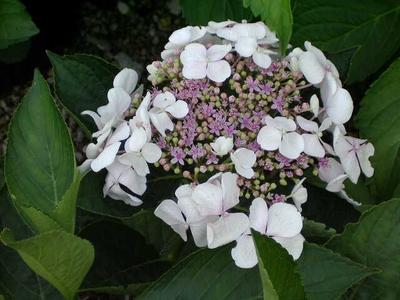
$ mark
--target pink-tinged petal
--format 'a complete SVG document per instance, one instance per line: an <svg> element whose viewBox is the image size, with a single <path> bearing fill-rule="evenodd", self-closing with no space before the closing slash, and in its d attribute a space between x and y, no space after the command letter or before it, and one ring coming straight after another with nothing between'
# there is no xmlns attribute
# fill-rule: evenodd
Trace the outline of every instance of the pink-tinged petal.
<svg viewBox="0 0 400 300"><path fill-rule="evenodd" d="M130 129L127 123L128 122L124 122L119 125L111 136L109 140L107 141L107 145L110 145L120 141L128 138L130 133Z"/></svg>
<svg viewBox="0 0 400 300"><path fill-rule="evenodd" d="M218 216L209 216L207 217L202 219L202 220L195 223L191 223L190 225L190 229L192 233L194 241L197 247L203 247L207 246L208 242L207 241L207 224L216 222L219 218Z"/></svg>
<svg viewBox="0 0 400 300"><path fill-rule="evenodd" d="M132 131L131 137L129 138L125 144L125 150L128 152L139 152L146 143L148 138L147 139L147 134L145 129L142 127L139 128L135 127Z"/></svg>
<svg viewBox="0 0 400 300"><path fill-rule="evenodd" d="M197 43L193 43L186 46L184 51L180 54L180 59L183 65L185 65L189 63L204 63L206 62L207 52L206 48L204 45Z"/></svg>
<svg viewBox="0 0 400 300"><path fill-rule="evenodd" d="M256 251L253 240L251 235L245 235L240 236L237 240L237 245L231 251L231 255L237 266L241 268L252 268L257 265L258 261Z"/></svg>
<svg viewBox="0 0 400 300"><path fill-rule="evenodd" d="M365 175L365 176L370 177L374 174L374 169L371 165L370 160L369 162L369 157L374 155L375 150L373 145L371 143L367 143L363 145L362 145L357 152L357 156L362 170Z"/></svg>
<svg viewBox="0 0 400 300"><path fill-rule="evenodd" d="M207 49L207 59L208 57L209 61L214 62L218 61L224 58L226 54L227 54L231 51L232 47L229 43L228 45L214 45Z"/></svg>
<svg viewBox="0 0 400 300"><path fill-rule="evenodd" d="M253 55L253 53L255 53L258 46L256 39L252 37L240 37L236 43L235 45L235 49L239 54L240 55L244 57L249 57Z"/></svg>
<svg viewBox="0 0 400 300"><path fill-rule="evenodd" d="M272 151L278 149L281 143L282 139L282 135L281 131L274 127L270 126L266 126L262 127L258 134L257 138L257 142L261 145L261 148L265 150Z"/></svg>
<svg viewBox="0 0 400 300"><path fill-rule="evenodd" d="M188 184L183 185L179 186L175 192L175 195L178 199L178 201L180 197L184 197L187 196L191 197L193 191L192 187Z"/></svg>
<svg viewBox="0 0 400 300"><path fill-rule="evenodd" d="M317 84L321 83L325 76L326 71L325 71L324 67L320 64L317 57L314 53L308 52L304 52L299 58L299 66L301 71L309 82L313 84Z"/></svg>
<svg viewBox="0 0 400 300"><path fill-rule="evenodd" d="M268 207L264 199L260 198L255 198L257 199L254 199L251 206L250 207L250 212L249 216L250 222L250 227L256 230L262 234L265 234L268 220Z"/></svg>
<svg viewBox="0 0 400 300"><path fill-rule="evenodd" d="M353 143L355 139L350 137L346 137L339 135L336 141L335 146L335 151L339 157L344 170L348 174L351 181L356 184L358 180L361 171L356 155L355 151L353 148Z"/></svg>
<svg viewBox="0 0 400 300"><path fill-rule="evenodd" d="M330 73L331 71L333 75L337 78L341 77L340 76L338 71L336 67L331 61L327 59L326 61L326 65L330 67Z"/></svg>
<svg viewBox="0 0 400 300"><path fill-rule="evenodd" d="M170 44L172 46L171 49L167 49L162 51L161 53L161 57L164 61L165 60L170 57L173 57L174 55L175 50L176 48L180 48L180 46L175 44L169 43L167 44Z"/></svg>
<svg viewBox="0 0 400 300"><path fill-rule="evenodd" d="M245 168L240 165L236 164L235 165L235 169L238 174L248 179L251 179L254 175L255 173L253 169L251 168Z"/></svg>
<svg viewBox="0 0 400 300"><path fill-rule="evenodd" d="M119 87L123 89L130 95L134 90L137 84L138 79L138 75L136 71L132 69L126 68L123 69L123 70L118 73L114 79L113 84L114 87Z"/></svg>
<svg viewBox="0 0 400 300"><path fill-rule="evenodd" d="M333 123L338 124L343 124L347 122L350 118L352 114L353 110L353 102L351 96L348 91L342 88L339 88L330 100L326 104L326 111L329 117Z"/></svg>
<svg viewBox="0 0 400 300"><path fill-rule="evenodd" d="M143 202L138 198L127 193L121 189L119 185L115 184L117 185L113 185L107 192L107 195L113 199L116 200L120 200L124 202L126 204L133 206L138 206L142 204Z"/></svg>
<svg viewBox="0 0 400 300"><path fill-rule="evenodd" d="M309 155L312 156L316 157L321 158L325 156L325 150L324 148L321 144L319 138L316 134L303 134L301 135L304 141L304 152Z"/></svg>
<svg viewBox="0 0 400 300"><path fill-rule="evenodd" d="M206 77L207 73L207 63L205 62L187 62L183 67L183 76L188 79L202 79Z"/></svg>
<svg viewBox="0 0 400 300"><path fill-rule="evenodd" d="M176 102L176 98L175 97L172 93L167 91L167 92L162 93L157 95L154 100L153 102L153 106L159 108L166 108Z"/></svg>
<svg viewBox="0 0 400 300"><path fill-rule="evenodd" d="M97 172L106 167L112 164L114 161L118 151L121 144L122 143L118 142L107 147L101 152L97 158L92 161L91 165L92 171Z"/></svg>
<svg viewBox="0 0 400 300"><path fill-rule="evenodd" d="M311 96L310 101L310 108L314 116L317 117L319 112L319 101L318 97L314 94L315 95Z"/></svg>
<svg viewBox="0 0 400 300"><path fill-rule="evenodd" d="M279 148L279 152L283 155L291 159L295 159L299 157L301 152L304 150L304 141L302 137L302 136L295 132L289 132L291 133L284 134L283 137L282 142Z"/></svg>
<svg viewBox="0 0 400 300"><path fill-rule="evenodd" d="M179 119L184 117L188 114L189 110L187 103L181 100L179 100L174 103L166 108L167 113L168 112L174 117Z"/></svg>
<svg viewBox="0 0 400 300"><path fill-rule="evenodd" d="M169 38L169 41L174 44L179 45L183 45L187 44L190 40L191 32L190 34L190 29L191 27L187 26L189 27L182 28L177 30L173 32Z"/></svg>
<svg viewBox="0 0 400 300"><path fill-rule="evenodd" d="M314 132L312 133L318 132L318 125L316 122L312 121L306 119L301 116L297 116L296 119L297 124L304 130L310 132Z"/></svg>
<svg viewBox="0 0 400 300"><path fill-rule="evenodd" d="M187 223L195 223L200 221L204 219L204 216L201 215L200 212L199 206L194 202L190 196L184 196L178 198L178 202L177 202L180 209L186 218Z"/></svg>
<svg viewBox="0 0 400 300"><path fill-rule="evenodd" d="M203 216L214 215L221 215L223 212L222 196L223 198L222 190L221 188L210 183L206 182L195 187L193 191L192 196L193 201L199 205L200 214Z"/></svg>
<svg viewBox="0 0 400 300"><path fill-rule="evenodd" d="M292 256L294 260L297 260L300 256L303 250L303 246L305 239L301 234L298 234L294 236L289 238L288 238L276 236L272 237L272 238L288 251L288 253Z"/></svg>
<svg viewBox="0 0 400 300"><path fill-rule="evenodd" d="M226 216L222 216L219 220L213 223L209 223L207 226L207 234L208 248L213 249L229 243L233 241L238 239L243 232L248 228L249 224L249 220L247 216L243 213L231 213Z"/></svg>
<svg viewBox="0 0 400 300"><path fill-rule="evenodd" d="M141 176L145 176L150 173L146 160L139 154L137 153L126 153L120 156L119 157L119 162L126 165L131 166L132 166L137 173Z"/></svg>
<svg viewBox="0 0 400 300"><path fill-rule="evenodd" d="M303 223L301 215L295 206L287 203L274 203L269 209L268 215L267 232L268 237L269 236L292 237L300 233Z"/></svg>
<svg viewBox="0 0 400 300"><path fill-rule="evenodd" d="M208 62L206 70L206 74L208 78L215 82L224 82L231 74L231 69L230 65L227 61L223 60L219 60L221 61L212 62Z"/></svg>
<svg viewBox="0 0 400 300"><path fill-rule="evenodd" d="M149 163L154 163L158 161L161 157L162 153L161 149L155 144L153 143L146 143L143 147L141 153L145 160Z"/></svg>
<svg viewBox="0 0 400 300"><path fill-rule="evenodd" d="M125 186L134 193L138 195L143 195L147 188L146 183L147 182L146 177L142 176L139 176L136 171L131 168L128 168L127 170L122 173L118 180L120 184L124 185Z"/></svg>
<svg viewBox="0 0 400 300"><path fill-rule="evenodd" d="M237 174L231 173L232 172L227 172L222 174L221 179L222 198L223 206L222 211L226 211L239 203L240 189L238 186L237 182L238 178Z"/></svg>
<svg viewBox="0 0 400 300"><path fill-rule="evenodd" d="M258 50L254 52L253 56L253 60L255 64L262 68L266 68L265 69L269 68L272 62L270 55L261 51Z"/></svg>
<svg viewBox="0 0 400 300"><path fill-rule="evenodd" d="M320 179L328 183L329 182L333 180L337 177L344 174L345 173L343 168L341 164L333 158L328 158L329 163L329 167L319 167L318 172Z"/></svg>
<svg viewBox="0 0 400 300"><path fill-rule="evenodd" d="M285 118L287 117L275 117L274 119L275 127L279 129L288 131L292 131L296 130L296 123L291 119Z"/></svg>
<svg viewBox="0 0 400 300"><path fill-rule="evenodd" d="M109 90L107 95L109 102L114 112L114 116L118 118L123 117L123 113L128 109L131 103L131 99L128 93L123 89L119 87L117 87Z"/></svg>
<svg viewBox="0 0 400 300"><path fill-rule="evenodd" d="M92 111L88 110L82 111L81 115L87 115L91 117L94 121L98 129L101 130L104 126L104 125L101 121L101 120L100 116L96 113Z"/></svg>
<svg viewBox="0 0 400 300"><path fill-rule="evenodd" d="M149 115L153 125L158 130L160 134L164 137L166 136L165 132L167 129L171 131L173 130L174 126L174 125L167 113L164 112L160 113L153 113L151 109Z"/></svg>
<svg viewBox="0 0 400 300"><path fill-rule="evenodd" d="M344 187L343 182L350 177L346 174L342 174L328 182L328 184L325 189L331 192L340 192Z"/></svg>

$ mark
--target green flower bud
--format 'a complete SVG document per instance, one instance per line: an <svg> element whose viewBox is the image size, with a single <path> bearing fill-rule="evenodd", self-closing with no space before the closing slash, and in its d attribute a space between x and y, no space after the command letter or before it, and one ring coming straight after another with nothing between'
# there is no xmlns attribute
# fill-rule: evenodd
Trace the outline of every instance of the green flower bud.
<svg viewBox="0 0 400 300"><path fill-rule="evenodd" d="M279 181L280 185L285 186L287 185L287 181L284 179L280 179Z"/></svg>

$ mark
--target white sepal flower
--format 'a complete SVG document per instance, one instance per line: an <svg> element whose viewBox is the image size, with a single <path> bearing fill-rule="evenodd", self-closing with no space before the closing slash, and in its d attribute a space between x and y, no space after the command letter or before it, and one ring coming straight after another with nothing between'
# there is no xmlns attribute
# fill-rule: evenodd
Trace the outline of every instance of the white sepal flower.
<svg viewBox="0 0 400 300"><path fill-rule="evenodd" d="M248 149L244 148L240 148L230 155L231 159L235 166L236 172L240 175L248 179L251 179L254 175L254 171L252 168L256 161L256 154L252 151Z"/></svg>
<svg viewBox="0 0 400 300"><path fill-rule="evenodd" d="M349 177L345 172L341 164L333 158L329 157L331 158L328 158L328 166L320 166L318 170L318 174L321 180L322 180L327 183L326 190L330 191L331 192L340 192L344 187L343 182Z"/></svg>
<svg viewBox="0 0 400 300"><path fill-rule="evenodd" d="M252 37L242 37L235 43L235 49L240 55L244 57L248 57L252 56L253 60L255 64L262 68L269 68L272 62L272 60L269 55L272 54L276 54L275 52L264 48L260 47L256 39Z"/></svg>
<svg viewBox="0 0 400 300"><path fill-rule="evenodd" d="M201 79L207 77L216 82L224 82L231 74L231 67L227 61L223 60L224 56L231 51L231 45L213 45L208 49L203 45L198 43L194 43L186 46L180 57L183 65L183 76L188 79Z"/></svg>
<svg viewBox="0 0 400 300"><path fill-rule="evenodd" d="M104 197L108 196L107 195L116 200L122 200L127 204L133 206L139 206L143 202L138 198L126 192L121 189L120 184L121 184L128 188L129 190L138 195L142 195L146 190L146 177L140 176L129 166L124 165L115 160L113 164L109 165L107 168L108 172L103 190Z"/></svg>
<svg viewBox="0 0 400 300"><path fill-rule="evenodd" d="M174 118L182 118L186 116L189 111L187 103L181 100L177 100L171 92L166 92L157 95L153 102L153 108L149 111L149 115L152 123L160 133L161 135L165 137L165 130L173 131L174 127L173 123L167 113L171 114Z"/></svg>
<svg viewBox="0 0 400 300"><path fill-rule="evenodd" d="M262 198L255 198L250 208L250 227L265 235L270 236L288 250L295 260L299 258L303 249L304 237L300 234L303 224L301 215L297 210L295 206L287 203L278 203L274 204L268 209L267 205ZM237 246L232 249L231 253L236 265L242 268L252 268L258 263L255 247L251 235L245 232L237 241Z"/></svg>
<svg viewBox="0 0 400 300"><path fill-rule="evenodd" d="M233 147L233 138L227 138L222 136L218 138L217 138L214 143L210 143L211 146L215 154L222 156L226 155Z"/></svg>
<svg viewBox="0 0 400 300"><path fill-rule="evenodd" d="M367 177L371 177L373 175L374 171L369 160L369 157L374 155L375 150L373 145L366 140L345 136L340 135L334 145L335 152L339 157L342 165L346 173L348 174L351 181L356 184L362 170Z"/></svg>
<svg viewBox="0 0 400 300"><path fill-rule="evenodd" d="M216 34L218 30L219 30L233 24L237 24L237 22L229 20L225 21L219 22L210 21L209 20L208 25L206 28L207 31L212 34Z"/></svg>
<svg viewBox="0 0 400 300"><path fill-rule="evenodd" d="M177 203L172 200L168 199L163 201L156 209L154 212L155 215L169 225L170 225L173 230L180 235L182 239L186 242L187 240L187 235L186 231L189 227L189 226L184 219L182 213Z"/></svg>
<svg viewBox="0 0 400 300"><path fill-rule="evenodd" d="M304 140L298 133L294 132L296 129L296 124L293 120L282 117L277 117L273 118L268 115L265 119L266 126L262 127L257 137L257 141L261 146L265 150L271 151L279 149L279 152L283 155L291 159L295 159L299 157L301 152L304 150Z"/></svg>
<svg viewBox="0 0 400 300"><path fill-rule="evenodd" d="M317 96L315 94L311 96L310 103L310 109L314 116L315 117L317 117L319 113L320 106L319 105L319 100Z"/></svg>
<svg viewBox="0 0 400 300"><path fill-rule="evenodd" d="M307 190L302 184L305 180L307 178L304 178L298 182L294 187L291 192L291 195L288 197L292 197L293 199L294 204L300 213L302 212L302 210L301 205L305 203L307 200L308 194Z"/></svg>
<svg viewBox="0 0 400 300"><path fill-rule="evenodd" d="M130 95L132 94L137 84L138 80L138 75L136 71L132 69L126 68L125 68L119 72L114 79L113 84L114 88L118 87L121 88L126 91L127 94Z"/></svg>

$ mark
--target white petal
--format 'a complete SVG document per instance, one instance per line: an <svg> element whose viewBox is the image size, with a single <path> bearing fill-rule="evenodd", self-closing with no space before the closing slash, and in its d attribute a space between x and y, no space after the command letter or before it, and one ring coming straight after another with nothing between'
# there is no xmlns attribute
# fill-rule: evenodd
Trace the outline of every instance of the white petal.
<svg viewBox="0 0 400 300"><path fill-rule="evenodd" d="M192 198L199 206L200 212L202 216L215 215L219 215L223 213L222 194L222 189L208 182L206 182L195 187L192 194Z"/></svg>
<svg viewBox="0 0 400 300"><path fill-rule="evenodd" d="M244 148L239 148L241 149L237 149L231 156L232 158L233 156L238 163L238 164L246 168L252 168L256 161L256 154L251 150Z"/></svg>
<svg viewBox="0 0 400 300"><path fill-rule="evenodd" d="M231 47L232 48L230 44L226 45L214 45L207 49L207 58L212 62L218 61L224 58L226 54L227 54L231 51Z"/></svg>
<svg viewBox="0 0 400 300"><path fill-rule="evenodd" d="M208 242L207 241L207 224L216 222L219 218L218 216L209 216L205 218L204 218L200 221L196 223L191 223L190 225L190 229L192 233L195 244L199 247L203 247L207 246Z"/></svg>
<svg viewBox="0 0 400 300"><path fill-rule="evenodd" d="M176 102L176 99L172 93L167 91L168 92L158 94L155 98L153 102L153 106L159 108L165 108L171 105Z"/></svg>
<svg viewBox="0 0 400 300"><path fill-rule="evenodd" d="M306 119L301 116L297 116L296 119L297 124L303 129L310 132L314 132L312 133L318 132L318 125L316 122L312 121Z"/></svg>
<svg viewBox="0 0 400 300"><path fill-rule="evenodd" d="M171 226L173 230L179 234L185 242L187 240L186 231L185 226L184 228L185 222L181 212L178 206L174 201L170 200L165 200L155 209L154 213L157 217L161 219L166 223Z"/></svg>
<svg viewBox="0 0 400 300"><path fill-rule="evenodd" d="M304 75L305 77L310 83L315 84L321 83L324 78L326 72L324 68L319 62L316 55L313 53L307 51L302 54L299 58L299 66L301 71Z"/></svg>
<svg viewBox="0 0 400 300"><path fill-rule="evenodd" d="M320 167L318 170L319 177L324 181L328 183L329 182L333 180L339 176L344 174L345 173L343 168L341 164L333 158L328 158L329 163L329 167Z"/></svg>
<svg viewBox="0 0 400 300"><path fill-rule="evenodd" d="M277 236L273 237L273 239L284 247L293 258L295 260L297 260L300 256L303 250L303 245L305 240L304 237L300 234L298 234L292 237L288 238L286 238Z"/></svg>
<svg viewBox="0 0 400 300"><path fill-rule="evenodd" d="M171 225L171 228L177 233L178 233L185 242L187 241L187 228L188 228L186 224L179 224L175 225Z"/></svg>
<svg viewBox="0 0 400 300"><path fill-rule="evenodd" d="M328 184L325 189L331 192L339 192L344 188L343 183L349 176L346 174L342 174L328 182Z"/></svg>
<svg viewBox="0 0 400 300"><path fill-rule="evenodd" d="M303 223L301 215L295 206L287 203L274 203L269 209L268 215L267 232L268 237L269 236L292 237L300 233Z"/></svg>
<svg viewBox="0 0 400 300"><path fill-rule="evenodd" d="M231 251L231 255L237 266L241 268L251 268L257 265L258 261L256 251L253 240L251 235L245 235L240 236L237 240L237 245Z"/></svg>
<svg viewBox="0 0 400 300"><path fill-rule="evenodd" d="M272 151L278 149L281 144L282 136L281 131L274 127L270 126L266 126L262 127L258 134L257 139L257 141L265 151L266 150Z"/></svg>
<svg viewBox="0 0 400 300"><path fill-rule="evenodd" d="M285 117L275 117L273 120L275 124L275 127L279 129L288 131L292 131L296 130L296 123L291 119L289 119Z"/></svg>
<svg viewBox="0 0 400 300"><path fill-rule="evenodd" d="M146 185L146 177L142 176L139 176L136 171L135 172L132 168L128 168L127 170L122 173L118 180L119 183L122 184L128 188L134 193L139 195L143 195L147 188Z"/></svg>
<svg viewBox="0 0 400 300"><path fill-rule="evenodd" d="M189 63L193 63L198 62L202 63L206 62L207 52L206 48L204 45L197 43L193 43L186 46L184 51L181 53L180 58L181 61L184 66Z"/></svg>
<svg viewBox="0 0 400 300"><path fill-rule="evenodd" d="M104 126L104 125L101 121L101 120L100 116L96 113L92 111L88 110L82 111L81 115L88 115L93 118L94 121L99 130L101 130Z"/></svg>
<svg viewBox="0 0 400 300"><path fill-rule="evenodd" d="M201 38L205 35L207 31L205 27L201 26L202 27L196 26L190 28L190 42L197 40Z"/></svg>
<svg viewBox="0 0 400 300"><path fill-rule="evenodd" d="M118 151L121 144L122 143L118 142L107 147L101 152L97 158L92 161L91 165L92 171L97 172L106 167L112 164L114 161Z"/></svg>
<svg viewBox="0 0 400 300"><path fill-rule="evenodd" d="M175 192L176 197L179 199L181 197L187 196L191 197L193 191L192 187L188 184L183 185L179 186Z"/></svg>
<svg viewBox="0 0 400 300"><path fill-rule="evenodd" d="M363 204L361 203L360 203L349 197L345 191L343 190L342 189L339 193L339 196L344 199L349 203L355 206L360 206Z"/></svg>
<svg viewBox="0 0 400 300"><path fill-rule="evenodd" d="M341 163L345 172L348 174L351 181L356 184L358 180L361 170L357 159L356 154L351 143L353 140L353 138L340 136L337 139L335 146L335 151L340 158Z"/></svg>
<svg viewBox="0 0 400 300"><path fill-rule="evenodd" d="M225 211L233 207L239 203L240 189L238 186L237 182L238 178L237 174L227 172L222 174L221 178L222 200L223 206L222 210Z"/></svg>
<svg viewBox="0 0 400 300"><path fill-rule="evenodd" d="M187 44L190 40L191 33L190 32L190 26L183 28L177 30L173 32L169 38L169 41L174 44L179 45L183 45Z"/></svg>
<svg viewBox="0 0 400 300"><path fill-rule="evenodd" d="M184 117L188 114L189 110L187 103L181 100L179 100L174 103L166 108L167 113L168 112L174 117L179 119Z"/></svg>
<svg viewBox="0 0 400 300"><path fill-rule="evenodd" d="M322 121L321 126L320 126L318 131L321 132L325 131L325 130L329 129L332 124L332 120L329 118L327 118Z"/></svg>
<svg viewBox="0 0 400 300"><path fill-rule="evenodd" d="M374 155L375 150L373 145L371 143L367 143L363 145L362 145L357 152L357 156L362 170L364 174L368 177L371 177L374 173L374 167L373 169L369 160L369 157Z"/></svg>
<svg viewBox="0 0 400 300"><path fill-rule="evenodd" d="M149 163L154 163L158 161L161 157L162 152L161 150L156 144L152 143L146 143L143 147L141 153L145 160Z"/></svg>
<svg viewBox="0 0 400 300"><path fill-rule="evenodd" d="M184 196L178 198L178 205L181 210L185 216L186 218L187 223L195 223L200 221L204 219L204 216L201 216L200 211L198 205L194 202L190 196Z"/></svg>
<svg viewBox="0 0 400 300"><path fill-rule="evenodd" d="M207 77L213 81L218 82L224 82L231 74L231 69L230 65L227 61L223 60L219 61L213 62L208 62L206 71Z"/></svg>
<svg viewBox="0 0 400 300"><path fill-rule="evenodd" d="M315 117L319 116L318 115L319 109L319 100L317 96L317 95L313 94L315 95L311 96L310 103L310 108Z"/></svg>
<svg viewBox="0 0 400 300"><path fill-rule="evenodd" d="M107 96L110 103L109 104L112 108L114 112L114 116L118 118L122 118L123 117L123 113L128 109L131 103L131 99L128 93L123 89L119 87L117 87L109 90Z"/></svg>
<svg viewBox="0 0 400 300"><path fill-rule="evenodd" d="M272 60L268 54L257 50L257 51L254 52L253 56L253 60L255 64L262 68L266 68L265 69L269 68L272 62Z"/></svg>
<svg viewBox="0 0 400 300"><path fill-rule="evenodd" d="M136 116L138 116L142 122L149 124L150 120L149 119L148 107L151 99L151 95L148 91L146 95L144 98L141 103L136 112Z"/></svg>
<svg viewBox="0 0 400 300"><path fill-rule="evenodd" d="M251 168L246 168L240 165L236 164L235 165L235 169L238 174L248 179L251 179L254 175L255 173L253 169Z"/></svg>
<svg viewBox="0 0 400 300"><path fill-rule="evenodd" d="M301 186L294 192L292 192L292 195L293 201L295 205L299 212L303 212L302 211L301 205L305 203L307 201L308 193L306 188L302 186Z"/></svg>
<svg viewBox="0 0 400 300"><path fill-rule="evenodd" d="M137 153L125 153L119 157L119 161L123 164L130 166L132 166L135 170L140 176L145 176L150 173L146 160L139 154Z"/></svg>
<svg viewBox="0 0 400 300"><path fill-rule="evenodd" d="M321 50L312 45L309 41L305 41L304 45L305 45L306 50L314 54L321 65L324 66L327 64L327 60L325 56Z"/></svg>
<svg viewBox="0 0 400 300"><path fill-rule="evenodd" d="M119 125L111 136L109 140L107 141L107 145L111 145L112 144L128 138L130 133L130 129L127 123L128 122L124 122Z"/></svg>
<svg viewBox="0 0 400 300"><path fill-rule="evenodd" d="M132 69L124 68L123 70L118 73L114 79L113 84L114 87L118 87L123 88L130 96L134 90L137 84L138 79L138 75L136 71Z"/></svg>
<svg viewBox="0 0 400 300"><path fill-rule="evenodd" d="M165 130L170 129L168 130L172 131L174 127L173 123L167 113L163 112L164 113L154 113L150 111L149 115L152 122L152 123L163 137L166 137Z"/></svg>
<svg viewBox="0 0 400 300"><path fill-rule="evenodd" d="M248 36L253 37L257 39L261 39L265 37L266 33L266 26L262 22L259 22L255 23L240 23L233 26L234 31L238 37L244 37Z"/></svg>
<svg viewBox="0 0 400 300"><path fill-rule="evenodd" d="M90 166L93 160L94 159L86 159L79 167L78 165L78 169L81 175L83 175L88 172L88 171L92 169L91 168Z"/></svg>
<svg viewBox="0 0 400 300"><path fill-rule="evenodd" d="M133 206L138 206L142 204L143 202L138 198L127 193L121 189L119 185L114 185L107 191L107 195L113 199L117 200L121 200L126 204Z"/></svg>
<svg viewBox="0 0 400 300"><path fill-rule="evenodd" d="M227 216L223 216L217 221L213 223L209 223L207 226L207 234L208 248L213 249L218 247L229 243L239 238L242 233L248 228L249 224L249 220L247 216L243 213L232 213Z"/></svg>
<svg viewBox="0 0 400 300"><path fill-rule="evenodd" d="M223 136L217 138L214 143L210 143L211 146L217 155L223 156L227 154L233 147L233 138L227 138Z"/></svg>
<svg viewBox="0 0 400 300"><path fill-rule="evenodd" d="M125 150L128 152L139 152L145 144L147 141L147 134L144 128L142 127L138 128L134 127L132 131L131 137L128 139L125 145Z"/></svg>
<svg viewBox="0 0 400 300"><path fill-rule="evenodd" d="M295 159L299 157L301 152L304 150L304 141L303 139L298 133L294 132L289 132L291 133L284 134L283 137L282 142L279 148L279 152L283 155L291 159Z"/></svg>
<svg viewBox="0 0 400 300"><path fill-rule="evenodd" d="M330 119L336 124L343 124L347 122L350 118L352 114L353 110L353 102L351 96L348 91L342 88L339 88L330 100L326 103L326 111Z"/></svg>
<svg viewBox="0 0 400 300"><path fill-rule="evenodd" d="M321 158L325 156L325 151L324 147L320 144L319 137L315 134L303 134L301 135L304 141L304 152L309 155L312 156L316 157Z"/></svg>
<svg viewBox="0 0 400 300"><path fill-rule="evenodd" d="M239 54L240 55L244 57L249 57L253 55L253 53L255 53L258 46L256 39L252 37L240 37L236 43L235 45L235 49Z"/></svg>
<svg viewBox="0 0 400 300"><path fill-rule="evenodd" d="M249 216L250 222L250 227L256 230L262 234L265 234L268 220L268 207L264 199L260 198L255 198L257 199L254 199L251 206L250 207L250 212Z"/></svg>
<svg viewBox="0 0 400 300"><path fill-rule="evenodd" d="M321 98L324 105L325 107L328 102L333 96L340 87L337 80L336 80L331 72L328 72L325 77L321 84L320 88Z"/></svg>
<svg viewBox="0 0 400 300"><path fill-rule="evenodd" d="M188 79L202 79L206 77L207 73L207 63L205 62L187 62L183 67L183 76Z"/></svg>

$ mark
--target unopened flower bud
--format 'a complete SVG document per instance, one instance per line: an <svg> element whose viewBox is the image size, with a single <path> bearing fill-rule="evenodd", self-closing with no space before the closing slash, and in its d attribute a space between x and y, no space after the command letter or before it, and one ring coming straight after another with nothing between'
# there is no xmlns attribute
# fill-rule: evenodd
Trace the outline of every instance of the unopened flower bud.
<svg viewBox="0 0 400 300"><path fill-rule="evenodd" d="M287 181L284 179L280 179L279 181L280 185L285 186L287 185Z"/></svg>
<svg viewBox="0 0 400 300"><path fill-rule="evenodd" d="M207 167L203 165L204 166L200 166L199 171L202 173L206 173L207 171Z"/></svg>
<svg viewBox="0 0 400 300"><path fill-rule="evenodd" d="M163 167L164 170L166 171L170 171L171 167L171 165L169 164L165 164Z"/></svg>

